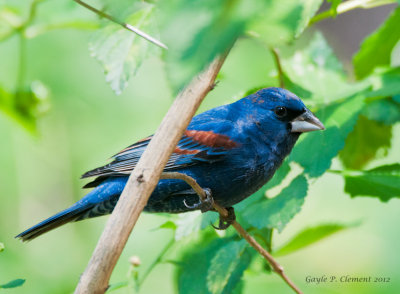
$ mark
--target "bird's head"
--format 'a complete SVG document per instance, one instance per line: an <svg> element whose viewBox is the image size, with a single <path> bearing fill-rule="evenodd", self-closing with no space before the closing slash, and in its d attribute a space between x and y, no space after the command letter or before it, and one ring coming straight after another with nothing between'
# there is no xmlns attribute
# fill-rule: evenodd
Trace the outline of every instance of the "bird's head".
<svg viewBox="0 0 400 294"><path fill-rule="evenodd" d="M258 112L261 117L265 118L263 121L265 125L263 127L267 129L275 128L284 129L288 132L296 134L325 129L324 125L320 121L304 104L296 95L284 89L278 88L265 88L247 97L248 101L259 110Z"/></svg>

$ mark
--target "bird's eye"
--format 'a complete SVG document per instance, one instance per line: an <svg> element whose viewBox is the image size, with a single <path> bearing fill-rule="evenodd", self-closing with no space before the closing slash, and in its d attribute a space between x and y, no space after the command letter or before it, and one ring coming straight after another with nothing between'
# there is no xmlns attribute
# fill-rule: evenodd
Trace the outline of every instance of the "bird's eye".
<svg viewBox="0 0 400 294"><path fill-rule="evenodd" d="M274 111L277 116L281 118L285 116L286 116L287 112L287 109L286 108L282 106L279 106L275 108Z"/></svg>

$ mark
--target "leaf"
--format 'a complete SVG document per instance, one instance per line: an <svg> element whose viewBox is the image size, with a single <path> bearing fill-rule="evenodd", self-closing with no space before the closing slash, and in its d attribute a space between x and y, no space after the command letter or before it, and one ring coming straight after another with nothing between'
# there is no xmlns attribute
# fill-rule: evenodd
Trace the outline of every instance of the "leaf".
<svg viewBox="0 0 400 294"><path fill-rule="evenodd" d="M340 151L339 156L345 167L352 169L359 169L366 165L368 162L376 157L378 151L383 149L386 155L390 147L391 139L391 127L375 121L371 120L361 114L352 132L350 133L345 142L345 147Z"/></svg>
<svg viewBox="0 0 400 294"><path fill-rule="evenodd" d="M337 16L337 8L342 1L343 0L329 0L327 1L332 3L331 4L330 11L332 12L332 16L335 17Z"/></svg>
<svg viewBox="0 0 400 294"><path fill-rule="evenodd" d="M159 227L159 228L168 229L176 230L177 226L173 221L167 221L160 226Z"/></svg>
<svg viewBox="0 0 400 294"><path fill-rule="evenodd" d="M14 280L13 280L5 284L0 285L0 288L5 288L3 289L10 288L14 288L22 286L25 282L25 280L23 279L16 279Z"/></svg>
<svg viewBox="0 0 400 294"><path fill-rule="evenodd" d="M363 114L370 119L375 121L380 122L386 125L391 125L396 123L400 121L400 103L395 102L391 97L386 99L381 99L368 103L364 109Z"/></svg>
<svg viewBox="0 0 400 294"><path fill-rule="evenodd" d="M282 66L286 75L291 81L312 94L312 98L313 102L327 103L334 100L338 97L343 97L343 93L353 89L346 80L342 65L335 56L321 33L316 33L308 43L307 47L296 50L291 56L281 58Z"/></svg>
<svg viewBox="0 0 400 294"><path fill-rule="evenodd" d="M119 95L126 88L129 78L135 74L145 58L160 51L157 47L136 34L123 28L119 25L108 22L105 26L94 34L89 45L89 49L93 57L98 60L103 67L106 75L106 80L117 95ZM154 17L155 5L144 2L135 2L134 7L134 11L126 20L126 22L154 37L158 36Z"/></svg>
<svg viewBox="0 0 400 294"><path fill-rule="evenodd" d="M366 79L370 84L372 88L370 91L366 91L366 97L385 97L399 95L400 93L400 66L395 68L381 68L375 69L373 74Z"/></svg>
<svg viewBox="0 0 400 294"><path fill-rule="evenodd" d="M307 26L310 20L315 14L322 3L322 0L304 0L300 1L266 1L266 7L258 13L253 22L248 29L250 35L258 38L268 45L271 46L279 46L290 42L301 35Z"/></svg>
<svg viewBox="0 0 400 294"><path fill-rule="evenodd" d="M294 147L289 159L299 163L304 169L305 173L312 177L317 177L322 175L330 166L332 160L345 145L345 141L348 135L352 130L357 121L360 112L364 104L364 96L356 96L347 99L343 102L339 103L334 103L319 111L316 114L325 125L326 130L302 135L301 141Z"/></svg>
<svg viewBox="0 0 400 294"><path fill-rule="evenodd" d="M248 34L259 39L269 46L277 46L285 44L293 40L299 28L302 21L302 15L304 8L301 2L295 1L288 2L280 1L266 1L266 6L253 18L253 22L248 27Z"/></svg>
<svg viewBox="0 0 400 294"><path fill-rule="evenodd" d="M175 240L179 240L183 238L201 230L209 226L213 223L218 219L218 214L210 212L204 213L200 213L199 211L195 211L179 215L179 219L176 222Z"/></svg>
<svg viewBox="0 0 400 294"><path fill-rule="evenodd" d="M0 252L4 251L5 247L3 243L0 242Z"/></svg>
<svg viewBox="0 0 400 294"><path fill-rule="evenodd" d="M211 259L215 256L219 249L226 245L232 240L225 238L218 238L215 233L207 232L209 233L202 234L202 239L198 242L191 242L189 246L185 246L181 252L181 256L180 261L175 273L177 289L178 289L178 293L187 294L209 294L207 283L207 273L211 263Z"/></svg>
<svg viewBox="0 0 400 294"><path fill-rule="evenodd" d="M344 171L343 174L345 181L345 192L349 193L351 197L360 196L371 196L379 198L381 201L385 202L393 198L400 198L400 164L396 163L391 165L386 165L364 171Z"/></svg>
<svg viewBox="0 0 400 294"><path fill-rule="evenodd" d="M48 99L49 97L49 92L45 85L44 85L39 81L33 81L30 86L22 89L18 89L15 93L10 93L0 87L0 109L26 129L31 132L35 132L36 128L36 120L43 115L49 110L50 106Z"/></svg>
<svg viewBox="0 0 400 294"><path fill-rule="evenodd" d="M160 1L160 11L162 11L162 16L160 20L162 31L162 39L167 45L169 49L164 55L168 76L174 91L177 92L218 55L228 49L241 34L244 30L247 22L256 13L264 7L264 1L258 0L238 1L222 0L216 5L215 1L211 0L194 1L178 0Z"/></svg>
<svg viewBox="0 0 400 294"><path fill-rule="evenodd" d="M303 10L301 16L301 18L298 25L295 36L296 38L300 36L303 31L305 30L311 19L316 13L320 7L323 1L321 0L304 0L300 2L304 3L303 4Z"/></svg>
<svg viewBox="0 0 400 294"><path fill-rule="evenodd" d="M267 8L270 1L258 0L238 0L240 1L220 0L216 6L215 1L211 0L194 1L174 0L173 1L161 2L166 4L161 9L164 14L164 21L161 21L163 29L162 36L169 48L165 55L165 59L167 62L167 71L174 90L181 89L196 74L201 70L219 54L225 51L232 46L236 39L242 35L246 27L261 13L265 16L270 13Z"/></svg>
<svg viewBox="0 0 400 294"><path fill-rule="evenodd" d="M362 79L368 75L378 66L390 65L391 52L400 39L400 30L397 29L400 22L400 7L397 7L390 15L382 25L372 34L364 40L359 51L356 54L353 59L354 70L357 78Z"/></svg>
<svg viewBox="0 0 400 294"><path fill-rule="evenodd" d="M312 95L312 93L306 89L302 87L298 84L294 83L286 74L287 73L283 73L283 79L285 87L285 89L286 89L294 93L296 93L296 95L302 99L306 99L311 97Z"/></svg>
<svg viewBox="0 0 400 294"><path fill-rule="evenodd" d="M207 279L207 286L209 291L214 294L227 293L231 293L239 281L244 271L250 263L250 259L249 255L245 253L245 250L248 246L247 242L244 240L230 242L226 245L218 250L214 257L212 258L210 266L208 270Z"/></svg>
<svg viewBox="0 0 400 294"><path fill-rule="evenodd" d="M313 227L307 228L299 233L286 244L274 252L274 256L280 256L289 254L301 249L302 249L330 236L335 233L339 232L352 226L349 225L338 224L324 224Z"/></svg>
<svg viewBox="0 0 400 294"><path fill-rule="evenodd" d="M301 175L293 180L288 187L282 190L279 195L271 199L265 199L264 201L255 203L247 208L243 213L243 218L245 218L248 223L259 229L266 228L276 228L281 232L286 225L301 209L301 207L307 194L308 185L305 177Z"/></svg>

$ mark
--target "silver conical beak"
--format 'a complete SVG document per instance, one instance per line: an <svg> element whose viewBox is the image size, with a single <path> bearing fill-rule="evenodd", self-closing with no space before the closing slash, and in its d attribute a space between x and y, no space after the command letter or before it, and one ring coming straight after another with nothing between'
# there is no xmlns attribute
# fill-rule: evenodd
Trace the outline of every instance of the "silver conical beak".
<svg viewBox="0 0 400 294"><path fill-rule="evenodd" d="M321 122L310 110L306 109L306 112L305 112L291 121L291 132L299 132L299 133L315 131L320 130L324 130L325 128L323 124Z"/></svg>

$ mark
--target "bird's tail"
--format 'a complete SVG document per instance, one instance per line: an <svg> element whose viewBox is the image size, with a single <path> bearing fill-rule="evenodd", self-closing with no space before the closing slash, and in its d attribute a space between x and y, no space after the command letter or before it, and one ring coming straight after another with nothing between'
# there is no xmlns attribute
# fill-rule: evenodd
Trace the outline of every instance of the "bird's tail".
<svg viewBox="0 0 400 294"><path fill-rule="evenodd" d="M84 197L70 207L41 222L16 236L23 241L29 241L45 233L69 222L76 221L108 214L112 212L119 197L128 179L127 175L126 177L117 177L108 179L101 183Z"/></svg>
<svg viewBox="0 0 400 294"><path fill-rule="evenodd" d="M25 242L25 241L29 241L47 232L65 224L79 219L83 215L94 206L90 205L84 206L78 206L76 204L64 210L45 220L17 235L16 238L20 239Z"/></svg>

